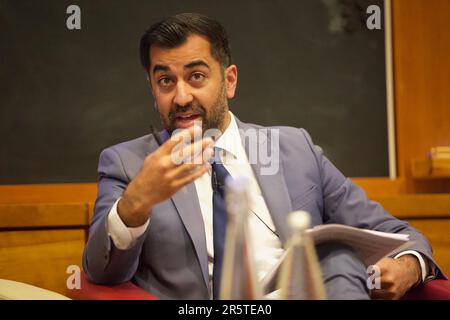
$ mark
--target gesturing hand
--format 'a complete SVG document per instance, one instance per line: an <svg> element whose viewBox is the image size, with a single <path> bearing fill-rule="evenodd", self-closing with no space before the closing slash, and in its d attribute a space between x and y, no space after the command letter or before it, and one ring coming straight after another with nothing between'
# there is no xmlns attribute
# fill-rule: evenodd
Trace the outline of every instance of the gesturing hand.
<svg viewBox="0 0 450 320"><path fill-rule="evenodd" d="M174 136L163 144L162 146L145 158L143 165L139 172L129 184L118 204L118 213L124 223L129 227L136 227L145 223L149 217L151 208L156 204L169 198L184 186L192 182L207 172L210 166L207 161L212 157L213 151L212 146L213 142L211 138L206 138L190 143L190 137L194 137L194 125L180 134ZM188 155L187 160L180 162L179 154ZM189 143L184 145L182 142L186 135L189 137Z"/></svg>

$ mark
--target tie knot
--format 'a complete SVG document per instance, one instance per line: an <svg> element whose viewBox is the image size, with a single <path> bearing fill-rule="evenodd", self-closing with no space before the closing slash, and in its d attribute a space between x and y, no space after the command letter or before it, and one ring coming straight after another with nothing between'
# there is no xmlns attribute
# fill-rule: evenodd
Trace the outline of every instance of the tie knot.
<svg viewBox="0 0 450 320"><path fill-rule="evenodd" d="M222 164L222 159L221 161L220 153L224 150L218 147L214 147L214 155L211 161L212 161L211 164Z"/></svg>

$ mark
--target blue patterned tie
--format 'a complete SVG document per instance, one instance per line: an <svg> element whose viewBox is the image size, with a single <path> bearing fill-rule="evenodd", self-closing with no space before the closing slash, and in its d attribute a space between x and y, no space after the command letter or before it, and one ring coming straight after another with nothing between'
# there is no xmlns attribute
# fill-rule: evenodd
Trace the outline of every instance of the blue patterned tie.
<svg viewBox="0 0 450 320"><path fill-rule="evenodd" d="M211 164L212 170L211 178L212 176L213 202L213 231L214 253L213 278L213 299L219 299L221 274L225 241L225 237L227 221L227 214L224 197L225 189L225 181L230 175L221 162L218 148L214 148L214 162Z"/></svg>

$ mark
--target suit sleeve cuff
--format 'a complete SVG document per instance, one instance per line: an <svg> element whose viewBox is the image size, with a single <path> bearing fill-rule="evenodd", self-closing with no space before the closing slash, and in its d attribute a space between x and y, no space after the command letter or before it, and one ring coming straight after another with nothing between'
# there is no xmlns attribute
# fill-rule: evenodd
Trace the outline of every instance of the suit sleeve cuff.
<svg viewBox="0 0 450 320"><path fill-rule="evenodd" d="M107 229L108 233L116 247L121 250L125 250L129 249L136 243L136 239L143 235L150 221L150 218L141 226L133 228L130 228L126 226L120 217L117 211L117 205L120 199L120 197L114 204L110 211L108 215Z"/></svg>
<svg viewBox="0 0 450 320"><path fill-rule="evenodd" d="M402 252L401 252L394 257L396 259L402 256L410 254L411 255L415 256L418 260L420 265L421 271L421 278L423 283L427 278L428 273L427 270L428 270L426 262L422 255L418 252L413 250L407 250Z"/></svg>

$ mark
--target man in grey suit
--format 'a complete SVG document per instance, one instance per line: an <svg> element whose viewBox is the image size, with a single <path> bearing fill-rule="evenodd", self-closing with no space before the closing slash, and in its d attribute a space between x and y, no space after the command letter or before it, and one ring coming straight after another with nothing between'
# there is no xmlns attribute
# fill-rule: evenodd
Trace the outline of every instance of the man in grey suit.
<svg viewBox="0 0 450 320"><path fill-rule="evenodd" d="M228 100L233 98L237 84L237 67L233 64L225 30L217 21L198 14L180 14L163 20L153 25L141 38L141 60L148 74L148 80L164 129L159 135L149 135L107 148L101 153L99 163L99 188L93 217L83 258L84 269L92 282L103 284L115 284L133 280L136 284L163 299L210 299L213 295L213 275L219 254L215 217L218 208L212 199L215 191L211 178L215 176L214 165L220 151L223 169L231 176L244 175L252 181L252 210L250 222L259 275L264 275L275 263L282 252L289 236L286 219L288 212L306 209L311 215L312 225L336 223L388 232L409 234L415 244L407 251L399 252L376 263L381 272L381 287L370 291L366 284L367 278L366 268L352 249L335 243L317 247L320 262L328 297L334 299L401 298L410 288L441 274L433 261L431 249L427 241L418 231L384 211L380 205L368 199L363 190L342 175L314 144L305 130L287 127L264 127L239 121L229 110ZM194 140L196 123L200 121L203 132L216 128L215 140L208 136ZM200 161L174 161L174 154L201 154ZM266 148L270 157L270 164L252 156L258 148ZM182 137L188 136L188 143L180 144Z"/></svg>

